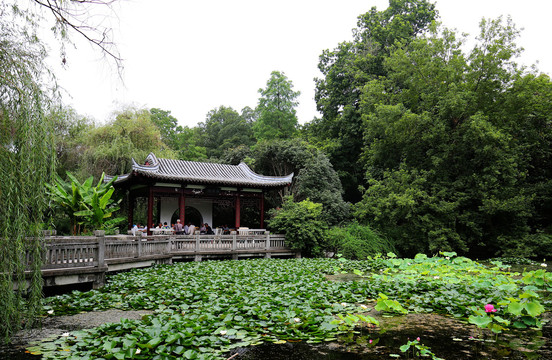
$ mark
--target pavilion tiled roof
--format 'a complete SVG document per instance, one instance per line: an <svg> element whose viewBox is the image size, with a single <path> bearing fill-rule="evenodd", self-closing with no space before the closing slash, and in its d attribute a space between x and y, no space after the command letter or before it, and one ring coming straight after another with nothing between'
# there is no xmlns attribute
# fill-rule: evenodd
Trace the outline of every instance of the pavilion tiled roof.
<svg viewBox="0 0 552 360"><path fill-rule="evenodd" d="M118 176L115 183L119 183L127 181L135 175L141 175L162 181L168 181L185 182L197 184L213 184L239 186L266 187L279 187L289 185L292 181L293 173L286 176L266 176L255 173L243 162L238 165L231 165L215 163L209 163L168 159L158 158L151 152L146 159L146 165L140 165L133 159L132 171L128 174ZM107 176L106 175L106 182L113 177Z"/></svg>

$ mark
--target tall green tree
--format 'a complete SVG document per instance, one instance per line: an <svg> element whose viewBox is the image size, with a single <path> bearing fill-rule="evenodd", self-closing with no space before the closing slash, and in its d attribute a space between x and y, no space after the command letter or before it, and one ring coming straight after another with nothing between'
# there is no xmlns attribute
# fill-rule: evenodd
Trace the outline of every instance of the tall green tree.
<svg viewBox="0 0 552 360"><path fill-rule="evenodd" d="M156 125L160 132L161 140L170 147L174 149L175 147L177 134L182 131L182 127L178 125L178 121L175 117L171 115L171 111L164 110L157 108L153 108L149 110L150 114L151 121Z"/></svg>
<svg viewBox="0 0 552 360"><path fill-rule="evenodd" d="M225 150L243 145L248 146L254 145L255 141L253 134L251 119L253 117L251 109L247 107L243 109L241 114L230 107L221 106L208 112L205 122L199 123L200 135L200 142L206 149L208 157L215 158L220 158Z"/></svg>
<svg viewBox="0 0 552 360"><path fill-rule="evenodd" d="M175 117L171 115L169 111L156 108L152 108L150 111L152 122L156 125L160 132L162 142L166 144L169 148L176 152L179 159L193 161L199 161L207 159L207 151L205 147L200 145L201 139L200 140L201 130L197 127L193 128L178 126L178 121Z"/></svg>
<svg viewBox="0 0 552 360"><path fill-rule="evenodd" d="M12 14L13 8L0 2L0 159L0 244L0 326L0 334L5 341L24 324L32 324L41 310L42 279L40 270L42 259L40 231L44 223L43 214L48 203L48 199L44 190L44 182L50 180L55 170L55 149L53 124L45 115L52 99L51 89L44 82L55 83L44 66L46 55L46 50L36 37L34 24L26 22L18 13ZM24 274L29 271L29 278Z"/></svg>
<svg viewBox="0 0 552 360"><path fill-rule="evenodd" d="M469 54L463 54L462 47L464 40L451 31L432 26L431 32L413 41L395 44L383 63L386 74L367 83L362 90L361 99L365 146L363 156L367 185L362 202L357 205L357 216L364 221L371 222L389 237L395 240L399 249L405 253L453 250L478 256L491 256L502 254L546 255L526 245L537 233L550 231L551 218L540 213L550 205L550 171L539 167L550 164L550 112L552 104L548 96L552 85L548 77L525 72L513 61L520 51L514 42L519 33L510 20L483 20L477 44ZM552 237L540 236L542 240L552 246Z"/></svg>
<svg viewBox="0 0 552 360"><path fill-rule="evenodd" d="M322 118L316 119L306 127L309 140L325 150L339 175L344 187L346 200L356 202L361 197L357 187L362 184L363 172L359 162L363 145L363 124L360 106L361 89L369 82L386 75L387 70L382 63L395 43L407 44L425 31L437 15L434 5L426 0L390 0L388 8L380 12L374 7L368 12L358 17L357 28L353 30L354 40L340 43L334 50L326 50L320 55L319 68L324 77L316 79L315 99L318 111L322 112Z"/></svg>
<svg viewBox="0 0 552 360"><path fill-rule="evenodd" d="M53 121L56 146L56 154L57 162L56 171L58 175L63 175L68 171L74 172L78 171L81 163L83 144L87 134L94 128L94 123L89 119L80 115L73 109L69 107L57 106L49 109L47 116L49 121Z"/></svg>
<svg viewBox="0 0 552 360"><path fill-rule="evenodd" d="M282 191L279 199L280 203L286 195L293 195L294 201L302 201L308 199L322 205L322 219L330 226L341 222L349 217L349 204L344 201L342 187L338 176L326 155L320 150L299 139L291 139L289 140L275 140L258 144L251 153L243 153L244 156L248 156L256 172L268 175L283 176L294 173L294 179L288 191Z"/></svg>
<svg viewBox="0 0 552 360"><path fill-rule="evenodd" d="M258 91L261 95L257 108L258 118L253 127L255 137L259 140L284 139L293 137L297 131L298 121L295 108L298 104L297 99L300 95L300 91L294 91L292 81L287 78L283 72L273 71L267 83L265 88Z"/></svg>

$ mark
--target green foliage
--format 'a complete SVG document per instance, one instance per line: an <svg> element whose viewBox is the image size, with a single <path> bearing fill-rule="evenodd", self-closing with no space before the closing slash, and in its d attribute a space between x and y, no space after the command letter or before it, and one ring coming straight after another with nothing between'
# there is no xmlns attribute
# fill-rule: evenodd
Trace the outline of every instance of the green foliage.
<svg viewBox="0 0 552 360"><path fill-rule="evenodd" d="M208 112L205 123L199 123L199 143L206 148L207 156L211 158L217 158L221 157L224 151L241 146L250 146L255 143L252 126L252 110L249 108L244 108L241 115L230 107L221 106Z"/></svg>
<svg viewBox="0 0 552 360"><path fill-rule="evenodd" d="M533 328L540 320L542 309L535 304L542 301L545 309L550 310L550 302L543 301L549 293L527 290L519 275L490 268L450 252L438 257L431 257L421 254L412 259L400 259L393 255L358 261L330 259L264 259L260 260L188 262L134 270L109 277L106 287L83 293L79 291L46 299L44 309L58 315L113 308L124 309L152 309L154 313L144 317L142 321L125 320L118 324L106 324L94 329L73 332L28 349L34 353L42 353L44 359L83 358L120 358L140 355L146 359L161 357L172 359L181 358L185 353L200 359L222 359L230 349L267 342L279 344L299 340L314 343L335 340L338 334L350 333L364 323L378 325L377 321L368 313L367 299L377 299L376 308L396 315L407 312L445 314L464 319L482 317L475 321L484 326L488 315L483 311L485 304L499 304L492 322L507 328L505 324L533 320ZM324 273L334 273L341 263L346 267L365 270L366 281L335 282L326 280ZM400 350L432 356L430 350L417 339L402 346ZM535 303L526 307L508 304ZM383 294L393 294L393 301Z"/></svg>
<svg viewBox="0 0 552 360"><path fill-rule="evenodd" d="M302 168L298 172L296 179L297 184L295 196L296 201L304 200L308 198L315 202L323 204L323 213L326 222L330 225L337 224L349 218L350 208L349 204L344 201L342 197L343 193L341 183L337 174L327 156L322 152L318 150L313 150L312 155L308 157Z"/></svg>
<svg viewBox="0 0 552 360"><path fill-rule="evenodd" d="M93 177L89 177L85 182L81 183L68 171L67 175L71 182L65 182L58 176L53 184L45 184L57 207L66 213L72 222L72 228L73 234L78 234L81 230L80 225L77 230L77 223L90 230L108 230L112 228L117 224L125 220L125 217L120 217L109 219L119 208L120 200L115 201L112 197L114 190L113 183L117 177L112 178L109 182L104 182L104 174L101 176L97 185L93 187Z"/></svg>
<svg viewBox="0 0 552 360"><path fill-rule="evenodd" d="M150 152L154 152L157 156L169 158L177 158L177 153L169 148L161 139L160 129L153 123L149 110L128 109L116 115L114 120L103 126L92 129L85 136L79 178L86 178L91 175L100 178L102 171L108 174L117 175L127 173L131 168L131 158L144 159Z"/></svg>
<svg viewBox="0 0 552 360"><path fill-rule="evenodd" d="M356 261L330 259L260 260L232 262L215 261L183 263L136 270L111 276L104 288L83 293L77 292L47 299L45 310L58 314L114 308L125 309L149 309L156 310L141 321L125 320L118 324L106 324L94 329L73 332L28 350L34 353L43 353L44 359L121 357L135 355L150 359L162 355L169 359L180 358L186 353L201 359L221 359L228 350L264 342L278 343L301 340L313 343L334 340L338 334L350 332L363 323L378 324L367 312L366 299L377 298L376 309L397 314L407 312L449 314L496 331L505 331L522 323L529 327L538 327L543 310L550 308L550 302L546 306L538 305L547 295L526 289L518 274L488 268L451 252L431 258L421 254L412 259L387 258L383 270L366 274L366 281L336 282L326 281L324 275L342 263L361 269L379 268L382 258ZM420 356L435 356L417 339L401 346L401 351ZM498 305L496 312L487 313L483 310L490 302ZM395 300L390 300L385 294L392 294Z"/></svg>
<svg viewBox="0 0 552 360"><path fill-rule="evenodd" d="M198 127L190 128L185 125L176 135L176 137L173 150L177 152L179 159L190 161L203 161L207 159L207 149L203 146L200 145L200 130Z"/></svg>
<svg viewBox="0 0 552 360"><path fill-rule="evenodd" d="M340 320L340 330L347 330L354 326L358 326L363 324L379 326L379 321L372 317L368 315L358 314L349 314L344 315L340 314L337 315Z"/></svg>
<svg viewBox="0 0 552 360"><path fill-rule="evenodd" d="M94 329L73 332L50 342L43 342L28 350L42 355L44 359L123 357L132 354L148 359L159 357L170 359L181 359L186 352L191 358L206 359L226 359L225 353L233 349L266 342L280 344L290 340L299 340L315 343L335 340L338 334L351 330L360 323L378 323L369 315L352 313L359 309L354 303L361 303L366 296L360 292L352 293L343 289L343 284L326 281L321 271L329 262L321 259L275 260L263 260L191 262L130 271L110 277L107 285L101 289L83 293L79 292L48 298L46 308L57 314L112 308L131 309L154 309L154 314L144 317L142 321L124 320L118 324L106 324Z"/></svg>
<svg viewBox="0 0 552 360"><path fill-rule="evenodd" d="M161 140L170 147L174 149L177 145L178 142L177 137L180 132L184 129L178 125L178 121L175 117L171 115L171 111L164 110L157 108L153 108L149 110L150 114L151 120L159 130L161 136Z"/></svg>
<svg viewBox="0 0 552 360"><path fill-rule="evenodd" d="M242 153L242 155L250 155L255 170L260 174L282 176L292 173L296 174L289 189L289 193L281 192L280 196L293 195L295 201L301 201L308 198L312 201L323 205L322 211L324 220L329 225L337 224L348 218L350 213L349 204L342 199L342 188L338 177L327 157L319 150L300 139L278 140L257 144L251 153Z"/></svg>
<svg viewBox="0 0 552 360"><path fill-rule="evenodd" d="M307 127L309 140L322 143L341 179L346 193L345 200L356 202L360 195L357 190L362 181L362 169L358 165L363 145L363 125L362 112L359 106L361 90L372 81L386 75L387 70L383 65L385 58L396 43L408 44L418 35L424 32L437 16L435 5L425 0L400 0L389 2L389 8L379 12L374 6L369 12L358 17L357 27L354 31L354 40L340 43L333 51L326 50L321 54L318 66L324 77L316 80L315 100L319 111L323 114L322 118L316 120Z"/></svg>
<svg viewBox="0 0 552 360"><path fill-rule="evenodd" d="M536 116L543 119L542 108L552 109L552 102L542 98L540 92L533 93L525 92L528 88L538 88L546 94L552 87L552 83L520 71L512 59L520 52L513 42L519 33L510 21L483 21L479 42L467 56L460 50L463 40L459 40L454 32L433 26L430 32L407 43L396 44L383 62L386 75L365 84L361 96L365 144L363 157L367 183L362 201L356 206L356 214L361 221L368 221L396 243L398 249L405 254L450 250L488 257L497 254L520 254L526 256L546 256L546 250L530 240L550 222L534 209L546 207L541 200L549 197L547 176L538 170L539 178L532 176L533 169L552 160L551 152L533 147L549 138L544 122L531 120L530 109L519 106L520 96L531 103L540 101ZM538 159L539 165L533 162L532 154ZM535 132L543 135L537 142Z"/></svg>
<svg viewBox="0 0 552 360"><path fill-rule="evenodd" d="M293 91L293 85L283 72L273 71L265 89L258 89L261 96L256 111L258 114L258 118L253 125L254 136L259 140L286 139L294 136L298 125L298 121L295 108L298 105L297 98L301 93Z"/></svg>
<svg viewBox="0 0 552 360"><path fill-rule="evenodd" d="M336 252L342 254L343 257L349 259L362 260L375 255L395 251L394 246L388 241L380 236L367 225L360 225L357 221L342 227L331 227L328 233L328 246Z"/></svg>
<svg viewBox="0 0 552 360"><path fill-rule="evenodd" d="M293 201L292 197L286 197L280 209L271 210L271 218L268 222L269 228L275 232L285 234L287 243L288 242L291 249L301 251L302 255L308 257L321 255L323 249L325 245L327 226L322 217L322 205L308 200L304 200L300 202Z"/></svg>
<svg viewBox="0 0 552 360"><path fill-rule="evenodd" d="M58 175L62 176L68 171L73 172L77 172L82 159L82 152L83 142L86 138L86 134L94 128L94 123L90 120L76 113L74 109L60 106L49 109L47 116L54 124L54 128L56 147L56 154L57 160L56 171Z"/></svg>
<svg viewBox="0 0 552 360"><path fill-rule="evenodd" d="M380 293L375 308L375 310L379 311L392 313L396 313L404 315L409 311L402 307L398 301L389 299L387 295Z"/></svg>
<svg viewBox="0 0 552 360"><path fill-rule="evenodd" d="M77 184L81 185L78 181L74 182L64 182L58 174L52 184L45 183L46 188L54 203L52 210L62 212L66 214L70 220L71 224L70 230L74 235L78 233L75 213L78 211L83 210L83 204L82 195ZM90 187L93 179L89 179L89 185ZM66 174L70 177L69 173Z"/></svg>
<svg viewBox="0 0 552 360"><path fill-rule="evenodd" d="M408 358L409 358L408 354L410 350L412 353L412 358L420 357L429 358L435 360L445 360L436 356L431 350L428 346L424 345L420 342L419 336L416 340L410 340L405 344L400 347L401 352L406 353Z"/></svg>
<svg viewBox="0 0 552 360"><path fill-rule="evenodd" d="M55 152L54 123L45 115L57 96L55 80L45 67L47 52L37 36L37 18L31 13L22 13L17 6L1 2L0 7L0 89L0 280L0 341L6 341L24 325L33 325L40 311L42 294L42 278L40 270L42 262L42 239L40 231L44 223L43 216L49 201L42 183L51 179L55 171Z"/></svg>
<svg viewBox="0 0 552 360"><path fill-rule="evenodd" d="M480 257L521 255L528 257L545 257L550 254L552 154L552 134L550 123L552 84L548 76L521 68L513 60L522 52L515 42L520 33L509 19L483 20L476 44L470 52L463 52L466 39L432 21L437 17L435 6L426 1L403 0L390 2L389 8L383 11L372 10L360 17L353 41L341 43L335 50L322 53L319 66L324 77L316 80L316 102L323 116L304 127L302 136L326 151L342 181L346 199L356 202L361 194L356 192L361 184L362 200L354 209L358 221L369 223L392 240L403 254L452 250Z"/></svg>

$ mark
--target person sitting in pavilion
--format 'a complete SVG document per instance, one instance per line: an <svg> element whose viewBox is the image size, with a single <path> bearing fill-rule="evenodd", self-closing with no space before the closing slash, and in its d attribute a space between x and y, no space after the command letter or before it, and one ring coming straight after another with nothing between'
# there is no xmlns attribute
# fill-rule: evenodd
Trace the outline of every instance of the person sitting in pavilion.
<svg viewBox="0 0 552 360"><path fill-rule="evenodd" d="M182 223L181 225L180 219L177 219L177 222L174 227L175 233L178 235L182 234L183 228Z"/></svg>

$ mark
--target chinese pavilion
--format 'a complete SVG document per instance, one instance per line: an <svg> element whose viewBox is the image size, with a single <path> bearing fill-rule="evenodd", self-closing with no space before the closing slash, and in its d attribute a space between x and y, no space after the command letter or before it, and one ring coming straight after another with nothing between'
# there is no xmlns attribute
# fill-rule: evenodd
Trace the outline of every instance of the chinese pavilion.
<svg viewBox="0 0 552 360"><path fill-rule="evenodd" d="M196 226L205 222L214 227L225 225L241 227L241 214L244 210L258 209L259 217L255 223L264 229L264 195L267 190L284 188L292 183L293 173L282 177L260 175L254 172L243 162L238 165L231 165L158 158L151 152L142 166L133 159L132 169L130 173L118 176L113 186L129 192L129 227L133 225L134 208L137 197L147 198L147 225L150 229L156 220L170 224L173 219L180 219L181 223L194 222ZM226 212L225 220L232 219L221 223L221 219L215 219L214 209L217 213ZM154 204L156 204L157 216L154 220ZM107 175L104 181L109 181L112 177ZM250 224L243 224L250 227Z"/></svg>

